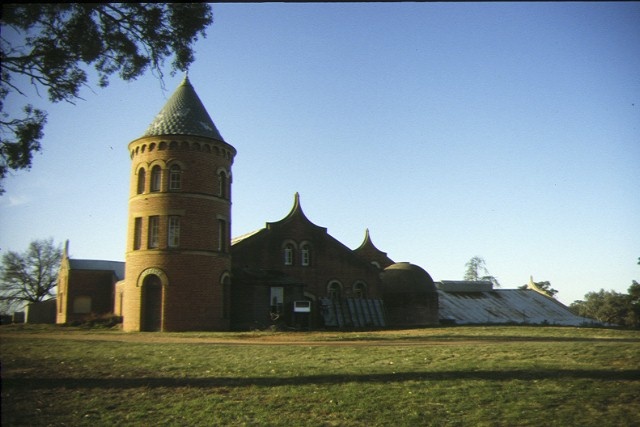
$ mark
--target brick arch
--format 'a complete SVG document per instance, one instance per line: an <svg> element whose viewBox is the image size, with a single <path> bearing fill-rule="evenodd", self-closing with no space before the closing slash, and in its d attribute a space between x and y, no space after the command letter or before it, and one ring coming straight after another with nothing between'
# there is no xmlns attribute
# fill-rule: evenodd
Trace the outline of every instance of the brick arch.
<svg viewBox="0 0 640 427"><path fill-rule="evenodd" d="M165 272L161 269L156 267L151 267L142 271L139 276L136 285L138 287L142 287L143 284L146 277L150 275L156 275L160 279L162 287L165 287L169 285L169 281L168 277Z"/></svg>
<svg viewBox="0 0 640 427"><path fill-rule="evenodd" d="M143 161L136 164L136 170L135 174L137 175L139 173L140 169L144 169L148 171L149 167L149 163Z"/></svg>
<svg viewBox="0 0 640 427"><path fill-rule="evenodd" d="M171 158L166 161L166 167L169 168L174 165L179 165L182 170L186 170L187 169L186 164L185 162L176 158Z"/></svg>
<svg viewBox="0 0 640 427"><path fill-rule="evenodd" d="M337 279L332 279L327 282L326 288L326 293L328 297L333 298L340 298L344 297L344 293L345 289L341 281Z"/></svg>
<svg viewBox="0 0 640 427"><path fill-rule="evenodd" d="M161 159L153 159L149 164L149 169L150 169L157 165L161 167L161 169L166 169L167 164L166 161L165 161Z"/></svg>
<svg viewBox="0 0 640 427"><path fill-rule="evenodd" d="M231 173L230 172L226 167L222 166L216 170L216 175L218 175L218 176L222 173L223 173L229 178L231 177Z"/></svg>

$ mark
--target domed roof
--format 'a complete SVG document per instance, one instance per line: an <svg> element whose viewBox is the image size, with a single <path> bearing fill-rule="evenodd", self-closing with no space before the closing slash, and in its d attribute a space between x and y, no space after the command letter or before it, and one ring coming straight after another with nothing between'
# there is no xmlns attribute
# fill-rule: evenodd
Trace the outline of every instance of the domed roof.
<svg viewBox="0 0 640 427"><path fill-rule="evenodd" d="M216 127L187 77L185 78L147 129L143 136L180 135L200 136L214 139L225 142Z"/></svg>
<svg viewBox="0 0 640 427"><path fill-rule="evenodd" d="M381 274L382 288L384 294L399 294L403 293L420 294L437 292L434 282L429 273L420 267L407 262L400 262L392 265L383 270Z"/></svg>

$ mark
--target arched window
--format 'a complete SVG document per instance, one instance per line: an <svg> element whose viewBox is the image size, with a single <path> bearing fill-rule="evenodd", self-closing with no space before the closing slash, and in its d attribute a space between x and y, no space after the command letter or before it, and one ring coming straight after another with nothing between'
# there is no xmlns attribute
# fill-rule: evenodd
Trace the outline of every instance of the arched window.
<svg viewBox="0 0 640 427"><path fill-rule="evenodd" d="M311 264L311 248L309 244L304 242L301 246L301 265L304 266L310 266Z"/></svg>
<svg viewBox="0 0 640 427"><path fill-rule="evenodd" d="M151 173L151 186L150 191L155 192L157 192L161 190L162 175L162 171L160 167L160 166L157 165L152 168Z"/></svg>
<svg viewBox="0 0 640 427"><path fill-rule="evenodd" d="M294 248L293 244L289 243L284 246L284 264L289 266L294 264Z"/></svg>
<svg viewBox="0 0 640 427"><path fill-rule="evenodd" d="M327 293L329 298L333 300L336 300L341 298L342 294L342 285L337 281L332 281L328 284L327 289Z"/></svg>
<svg viewBox="0 0 640 427"><path fill-rule="evenodd" d="M145 184L146 174L145 169L141 168L138 172L137 190L137 194L141 194L144 193L145 189Z"/></svg>
<svg viewBox="0 0 640 427"><path fill-rule="evenodd" d="M363 299L367 297L367 287L365 283L361 282L356 282L353 287L353 294L355 298Z"/></svg>
<svg viewBox="0 0 640 427"><path fill-rule="evenodd" d="M179 165L175 164L170 167L169 180L169 190L176 191L181 189L181 183L182 171Z"/></svg>
<svg viewBox="0 0 640 427"><path fill-rule="evenodd" d="M219 174L219 196L224 199L228 199L228 185L227 183L228 179L226 173L222 170Z"/></svg>

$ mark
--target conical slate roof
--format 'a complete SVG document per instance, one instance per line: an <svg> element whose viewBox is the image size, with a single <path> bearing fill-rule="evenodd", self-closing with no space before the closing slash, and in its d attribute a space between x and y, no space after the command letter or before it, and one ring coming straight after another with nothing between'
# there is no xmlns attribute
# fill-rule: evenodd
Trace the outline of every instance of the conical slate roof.
<svg viewBox="0 0 640 427"><path fill-rule="evenodd" d="M225 142L216 127L187 77L185 78L147 129L143 136L182 135L200 136L214 139Z"/></svg>

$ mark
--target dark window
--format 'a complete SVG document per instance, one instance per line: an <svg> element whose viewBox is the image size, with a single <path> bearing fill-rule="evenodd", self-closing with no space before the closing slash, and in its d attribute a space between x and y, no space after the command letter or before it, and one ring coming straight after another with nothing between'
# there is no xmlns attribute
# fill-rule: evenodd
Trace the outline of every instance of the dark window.
<svg viewBox="0 0 640 427"><path fill-rule="evenodd" d="M338 282L334 281L328 284L328 295L330 299L336 300L341 298L342 290L341 284Z"/></svg>
<svg viewBox="0 0 640 427"><path fill-rule="evenodd" d="M225 220L220 219L218 220L219 230L219 237L218 248L220 252L228 252L228 238L229 240L228 225Z"/></svg>
<svg viewBox="0 0 640 427"><path fill-rule="evenodd" d="M310 245L308 244L303 244L301 247L301 265L303 266L307 266L311 265L311 254Z"/></svg>
<svg viewBox="0 0 640 427"><path fill-rule="evenodd" d="M148 245L148 248L157 248L159 245L159 216L150 216L149 219Z"/></svg>
<svg viewBox="0 0 640 427"><path fill-rule="evenodd" d="M141 247L142 229L142 218L137 217L139 218L135 218L134 225L134 234L133 249L138 251Z"/></svg>
<svg viewBox="0 0 640 427"><path fill-rule="evenodd" d="M353 293L354 293L354 297L357 298L363 299L367 297L367 291L366 284L362 282L358 282L354 284Z"/></svg>
<svg viewBox="0 0 640 427"><path fill-rule="evenodd" d="M176 165L172 165L170 169L169 182L169 189L173 191L180 190L181 188L181 182L182 172L180 166Z"/></svg>
<svg viewBox="0 0 640 427"><path fill-rule="evenodd" d="M284 264L287 265L293 265L294 263L294 248L292 244L286 244L284 247Z"/></svg>
<svg viewBox="0 0 640 427"><path fill-rule="evenodd" d="M144 193L145 189L145 184L146 174L145 169L140 169L138 173L137 192L137 194L140 194Z"/></svg>
<svg viewBox="0 0 640 427"><path fill-rule="evenodd" d="M168 246L172 248L177 248L180 244L180 216L169 216L168 227Z"/></svg>
<svg viewBox="0 0 640 427"><path fill-rule="evenodd" d="M161 170L160 166L155 166L152 168L151 175L151 187L150 191L157 192L161 190L162 171Z"/></svg>
<svg viewBox="0 0 640 427"><path fill-rule="evenodd" d="M226 172L220 172L219 177L219 196L224 199L228 199L228 182L227 184L228 179L225 173Z"/></svg>

